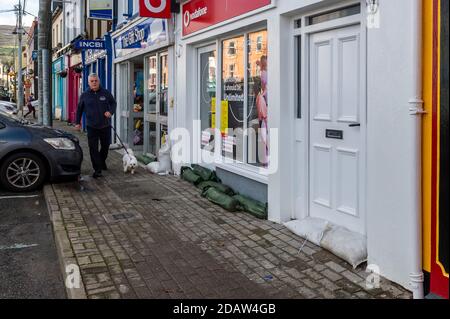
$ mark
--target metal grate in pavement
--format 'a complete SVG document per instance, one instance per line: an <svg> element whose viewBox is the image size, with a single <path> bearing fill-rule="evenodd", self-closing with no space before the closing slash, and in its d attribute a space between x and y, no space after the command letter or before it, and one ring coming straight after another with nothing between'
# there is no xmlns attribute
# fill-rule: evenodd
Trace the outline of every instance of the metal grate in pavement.
<svg viewBox="0 0 450 319"><path fill-rule="evenodd" d="M107 223L112 224L110 223L115 223L125 221L129 222L130 221L138 220L143 219L142 215L136 212L127 212L125 213L103 214L103 217Z"/></svg>

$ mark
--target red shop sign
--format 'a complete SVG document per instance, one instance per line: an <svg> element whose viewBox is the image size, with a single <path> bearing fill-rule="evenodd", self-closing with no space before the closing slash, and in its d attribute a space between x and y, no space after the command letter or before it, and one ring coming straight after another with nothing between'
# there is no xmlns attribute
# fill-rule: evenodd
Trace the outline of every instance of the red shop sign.
<svg viewBox="0 0 450 319"><path fill-rule="evenodd" d="M139 5L139 17L165 18L167 19L171 17L171 0L140 0Z"/></svg>
<svg viewBox="0 0 450 319"><path fill-rule="evenodd" d="M271 4L272 0L191 0L191 1L182 5L183 21L183 35L187 35L214 25L227 20L263 7Z"/></svg>

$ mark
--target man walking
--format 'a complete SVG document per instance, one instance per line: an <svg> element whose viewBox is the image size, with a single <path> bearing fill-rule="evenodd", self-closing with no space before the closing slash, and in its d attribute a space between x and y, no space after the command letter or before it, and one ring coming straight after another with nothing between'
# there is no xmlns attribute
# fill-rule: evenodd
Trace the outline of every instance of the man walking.
<svg viewBox="0 0 450 319"><path fill-rule="evenodd" d="M111 140L111 117L115 113L117 104L111 93L100 85L99 77L95 74L91 74L88 79L89 89L80 96L77 112L76 121L76 129L81 130L81 124L82 114L86 113L86 122L89 148L92 165L94 170L93 177L96 178L102 177L102 170L107 170L106 161ZM99 141L101 147L99 151Z"/></svg>

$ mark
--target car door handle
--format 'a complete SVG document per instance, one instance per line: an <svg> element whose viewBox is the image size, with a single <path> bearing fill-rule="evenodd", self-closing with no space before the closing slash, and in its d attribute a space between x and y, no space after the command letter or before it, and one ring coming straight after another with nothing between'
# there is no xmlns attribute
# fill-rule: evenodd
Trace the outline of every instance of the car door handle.
<svg viewBox="0 0 450 319"><path fill-rule="evenodd" d="M352 123L354 124L349 124L349 127L359 127L362 125L359 123Z"/></svg>

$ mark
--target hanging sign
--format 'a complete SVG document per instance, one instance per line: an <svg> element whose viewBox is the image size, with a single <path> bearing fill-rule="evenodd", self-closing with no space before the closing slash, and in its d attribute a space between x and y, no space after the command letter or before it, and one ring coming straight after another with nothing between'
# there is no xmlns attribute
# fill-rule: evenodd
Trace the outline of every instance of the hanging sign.
<svg viewBox="0 0 450 319"><path fill-rule="evenodd" d="M219 1L213 0L192 0L182 5L183 25L183 35L185 36L195 32L209 27L233 18L272 4L272 0L223 0Z"/></svg>
<svg viewBox="0 0 450 319"><path fill-rule="evenodd" d="M105 49L106 47L105 41L101 40L80 40L75 43L75 48L78 49L94 49L98 50L101 49Z"/></svg>
<svg viewBox="0 0 450 319"><path fill-rule="evenodd" d="M114 43L115 57L118 58L134 52L140 49L145 49L160 44L168 39L166 28L165 20L159 19L147 19L147 20L125 31L114 39Z"/></svg>
<svg viewBox="0 0 450 319"><path fill-rule="evenodd" d="M92 19L101 20L112 20L113 18L113 0L88 0L88 18Z"/></svg>
<svg viewBox="0 0 450 319"><path fill-rule="evenodd" d="M139 13L140 17L149 17L154 18L169 19L171 16L171 0L140 0L139 5Z"/></svg>

